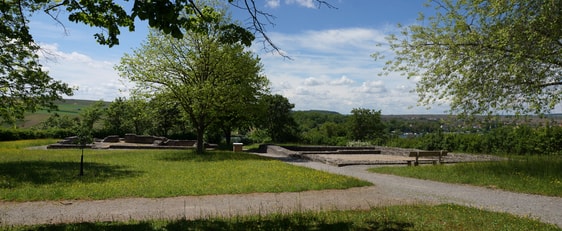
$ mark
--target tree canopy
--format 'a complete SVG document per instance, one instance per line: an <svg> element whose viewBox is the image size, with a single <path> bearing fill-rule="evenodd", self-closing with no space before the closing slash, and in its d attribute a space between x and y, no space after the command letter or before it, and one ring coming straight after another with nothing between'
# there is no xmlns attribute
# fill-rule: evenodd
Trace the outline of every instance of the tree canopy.
<svg viewBox="0 0 562 231"><path fill-rule="evenodd" d="M451 112L463 115L510 113L523 114L534 113L538 114L548 112L560 103L562 96L562 5L559 0L430 0L427 5L435 8L435 14L428 17L421 15L418 24L403 27L400 35L390 36L388 40L396 56L385 65L386 72L397 71L411 78L419 78L416 89L421 105L450 104Z"/></svg>
<svg viewBox="0 0 562 231"><path fill-rule="evenodd" d="M212 22L205 25L201 24L198 32L187 33L181 40L154 30L150 33L145 43L131 54L125 54L117 68L121 76L137 84L136 94L144 94L149 97L155 94L167 94L170 101L177 102L187 116L197 132L197 149L199 153L203 152L203 137L206 128L224 114L243 113L245 105L250 105L255 102L260 94L267 91L268 81L261 73L260 59L248 51L244 51L244 46L238 43L224 43L220 35L225 31L219 30ZM218 26L225 22L228 18L223 18L214 22Z"/></svg>

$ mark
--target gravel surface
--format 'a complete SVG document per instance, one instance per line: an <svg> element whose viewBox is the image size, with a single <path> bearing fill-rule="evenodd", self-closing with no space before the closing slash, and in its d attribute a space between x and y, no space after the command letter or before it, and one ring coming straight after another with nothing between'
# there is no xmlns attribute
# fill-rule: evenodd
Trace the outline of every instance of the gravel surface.
<svg viewBox="0 0 562 231"><path fill-rule="evenodd" d="M34 202L0 202L0 226L22 224L44 224L101 221L121 221L162 218L167 219L184 218L188 219L205 218L216 216L225 216L313 210L354 209L367 209L374 206L421 203L437 204L442 203L452 203L536 218L543 222L555 224L562 228L562 198L515 193L481 187L450 184L367 172L366 169L373 166L355 165L340 167L312 161L298 160L272 154L260 154L284 160L292 164L334 173L356 177L374 183L376 186L337 190L312 191L292 193L261 193L234 195L193 196L169 198L130 198L94 201L56 201Z"/></svg>

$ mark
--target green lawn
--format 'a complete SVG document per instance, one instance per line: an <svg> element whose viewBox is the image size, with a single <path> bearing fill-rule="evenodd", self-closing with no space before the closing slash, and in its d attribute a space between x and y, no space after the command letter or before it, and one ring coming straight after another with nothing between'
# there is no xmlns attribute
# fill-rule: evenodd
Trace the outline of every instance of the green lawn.
<svg viewBox="0 0 562 231"><path fill-rule="evenodd" d="M214 152L204 155L197 155L187 151L159 150L85 150L85 176L78 177L80 150L28 150L23 147L52 143L53 140L34 140L29 141L0 142L0 200L9 201L59 200L66 199L98 199L122 197L167 197L171 196L236 193L296 191L333 188L345 188L370 185L370 183L351 178L294 166L251 154L227 152ZM195 220L153 220L122 222L106 222L26 226L0 226L0 230L561 230L556 226L545 224L533 219L455 205L405 205L373 208L369 210L333 211L303 211L294 213L247 216L237 216L230 218L207 218ZM402 169L420 170L433 167L402 168Z"/></svg>
<svg viewBox="0 0 562 231"><path fill-rule="evenodd" d="M169 197L185 195L232 194L261 192L289 192L328 189L341 189L372 185L371 183L353 178L291 165L279 161L245 153L222 152L216 151L201 155L185 150L85 150L85 176L79 177L80 150L32 150L22 149L29 141L19 142L0 142L0 200L13 201L63 200L72 199L101 199L127 197Z"/></svg>
<svg viewBox="0 0 562 231"><path fill-rule="evenodd" d="M557 226L541 223L533 219L518 217L505 213L491 212L478 209L454 205L406 205L400 206L380 207L365 211L339 211L299 212L288 214L281 214L261 215L226 218L214 218L191 220L145 221L134 221L125 223L115 222L107 222L49 225L11 227L11 230L145 230L149 231L166 230L170 231L175 230L275 230L392 230L425 230L440 231L458 230L491 231L504 230L508 231L527 230L539 231L544 230L560 230Z"/></svg>
<svg viewBox="0 0 562 231"><path fill-rule="evenodd" d="M373 172L398 175L408 177L453 183L468 184L486 187L502 189L510 191L551 196L562 197L562 156L532 156L530 157L518 157L509 161L476 163L466 163L450 165L435 165L412 167L380 167L368 169Z"/></svg>

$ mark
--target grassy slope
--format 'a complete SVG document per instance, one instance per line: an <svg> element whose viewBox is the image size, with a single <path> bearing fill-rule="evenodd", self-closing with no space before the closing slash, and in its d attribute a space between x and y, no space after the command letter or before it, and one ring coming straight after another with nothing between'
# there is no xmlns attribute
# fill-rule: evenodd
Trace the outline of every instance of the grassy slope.
<svg viewBox="0 0 562 231"><path fill-rule="evenodd" d="M44 110L40 110L33 113L27 113L23 121L18 123L18 127L23 128L29 128L34 126L47 119L51 114L58 113L59 115L78 116L78 113L84 108L89 106L98 101L87 100L83 100L67 99L60 102L56 102L58 109L53 111Z"/></svg>

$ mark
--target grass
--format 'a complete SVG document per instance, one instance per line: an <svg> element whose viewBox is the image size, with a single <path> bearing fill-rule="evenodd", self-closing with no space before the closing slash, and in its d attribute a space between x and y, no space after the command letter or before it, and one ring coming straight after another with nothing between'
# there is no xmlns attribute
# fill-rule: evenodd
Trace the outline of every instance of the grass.
<svg viewBox="0 0 562 231"><path fill-rule="evenodd" d="M558 156L529 156L500 162L468 163L449 165L422 166L416 167L380 167L368 169L372 172L390 174L451 183L468 184L517 192L560 197L562 197L562 157Z"/></svg>
<svg viewBox="0 0 562 231"><path fill-rule="evenodd" d="M4 142L0 142L0 151L2 151L2 153L6 153L8 148L9 149L24 149L24 148L40 146L45 145L56 143L59 139L35 139L31 140L23 140Z"/></svg>
<svg viewBox="0 0 562 231"><path fill-rule="evenodd" d="M560 230L557 226L545 224L533 219L511 215L506 213L491 212L483 210L455 205L404 205L402 206L379 207L364 211L313 211L284 214L280 213L267 215L241 216L236 216L228 218L212 218L192 220L145 221L117 222L107 222L68 224L6 227L6 230L154 230L280 230L470 230L536 230Z"/></svg>
<svg viewBox="0 0 562 231"><path fill-rule="evenodd" d="M260 192L290 192L327 189L340 189L371 185L371 183L353 178L291 165L276 160L245 153L221 152L210 152L202 156L185 150L85 150L85 176L79 177L80 150L30 150L20 148L31 145L32 141L18 141L16 142L0 142L0 201L38 201L42 200L103 199L129 197L169 197L187 195L234 194Z"/></svg>

